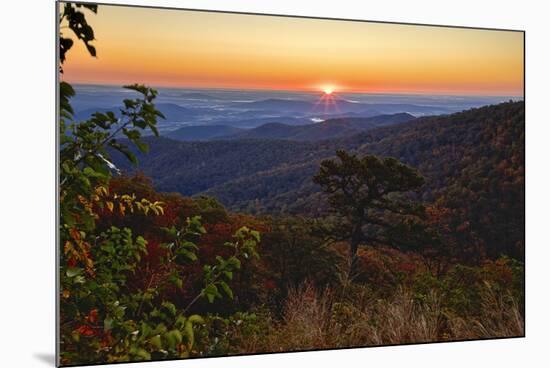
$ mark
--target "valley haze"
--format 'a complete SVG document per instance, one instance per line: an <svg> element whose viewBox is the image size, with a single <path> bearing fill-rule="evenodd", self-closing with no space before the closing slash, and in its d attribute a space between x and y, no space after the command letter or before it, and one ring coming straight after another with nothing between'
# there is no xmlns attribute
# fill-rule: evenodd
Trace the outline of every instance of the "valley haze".
<svg viewBox="0 0 550 368"><path fill-rule="evenodd" d="M327 102L322 93L307 92L260 90L165 88L161 87L156 102L157 108L165 115L166 119L160 119L158 125L161 135L179 140L203 140L257 136L253 129L274 127L275 122L281 127L311 126L317 123L344 118L369 118L399 114L408 114L414 117L448 114L486 105L495 104L511 100L523 100L518 96L474 96L411 94L341 93L335 92ZM131 92L119 86L78 84L75 86L76 96L72 99L76 120L86 120L96 111L118 111L124 98L130 98ZM279 138L302 139L309 140L303 128L304 134L283 133ZM353 131L344 133L337 131L333 136L350 135ZM332 138L330 133L322 134L322 138ZM387 119L386 124L392 124L391 119Z"/></svg>

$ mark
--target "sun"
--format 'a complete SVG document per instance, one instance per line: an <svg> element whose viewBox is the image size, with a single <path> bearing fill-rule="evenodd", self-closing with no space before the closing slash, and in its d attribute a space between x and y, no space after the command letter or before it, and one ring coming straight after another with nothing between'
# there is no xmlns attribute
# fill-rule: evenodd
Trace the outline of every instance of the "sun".
<svg viewBox="0 0 550 368"><path fill-rule="evenodd" d="M324 88L323 86L323 91L326 95L330 95L334 92L334 88L330 86L325 86Z"/></svg>

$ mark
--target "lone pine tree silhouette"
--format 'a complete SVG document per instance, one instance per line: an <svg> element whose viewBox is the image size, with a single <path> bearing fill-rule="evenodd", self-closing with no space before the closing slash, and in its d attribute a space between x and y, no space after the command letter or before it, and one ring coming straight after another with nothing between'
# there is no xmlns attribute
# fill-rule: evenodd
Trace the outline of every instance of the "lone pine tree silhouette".
<svg viewBox="0 0 550 368"><path fill-rule="evenodd" d="M392 223L388 221L388 214L394 217L415 216L420 214L421 208L403 198L402 193L419 189L424 182L423 178L413 169L393 158L384 158L368 155L361 158L340 149L336 154L338 160L332 159L322 161L318 174L313 177L313 181L321 186L324 193L328 194L329 203L331 207L340 217L343 221L340 230L341 238L349 240L350 254L351 259L349 277L353 277L357 261L357 252L359 245L363 242L384 243L384 239L380 237L381 229L392 227Z"/></svg>

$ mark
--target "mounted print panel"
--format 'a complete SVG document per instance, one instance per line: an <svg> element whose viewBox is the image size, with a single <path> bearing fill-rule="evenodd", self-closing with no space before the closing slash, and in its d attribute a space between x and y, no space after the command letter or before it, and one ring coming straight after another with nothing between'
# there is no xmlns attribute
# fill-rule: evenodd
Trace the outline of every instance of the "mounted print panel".
<svg viewBox="0 0 550 368"><path fill-rule="evenodd" d="M524 39L523 31L408 24L83 3L59 2L58 7L58 364L64 366L147 361L517 337L524 337L525 172Z"/></svg>

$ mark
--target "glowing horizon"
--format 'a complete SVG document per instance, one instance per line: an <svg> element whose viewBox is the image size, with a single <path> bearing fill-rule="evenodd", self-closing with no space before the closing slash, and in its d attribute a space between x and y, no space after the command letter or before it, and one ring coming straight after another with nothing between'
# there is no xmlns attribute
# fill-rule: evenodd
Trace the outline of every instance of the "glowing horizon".
<svg viewBox="0 0 550 368"><path fill-rule="evenodd" d="M69 51L62 78L72 83L117 85L139 83L160 87L242 89L351 93L376 93L523 96L523 32L329 20L131 7L100 5L97 15L86 11L86 16L96 35L97 58L91 57L79 41Z"/></svg>

